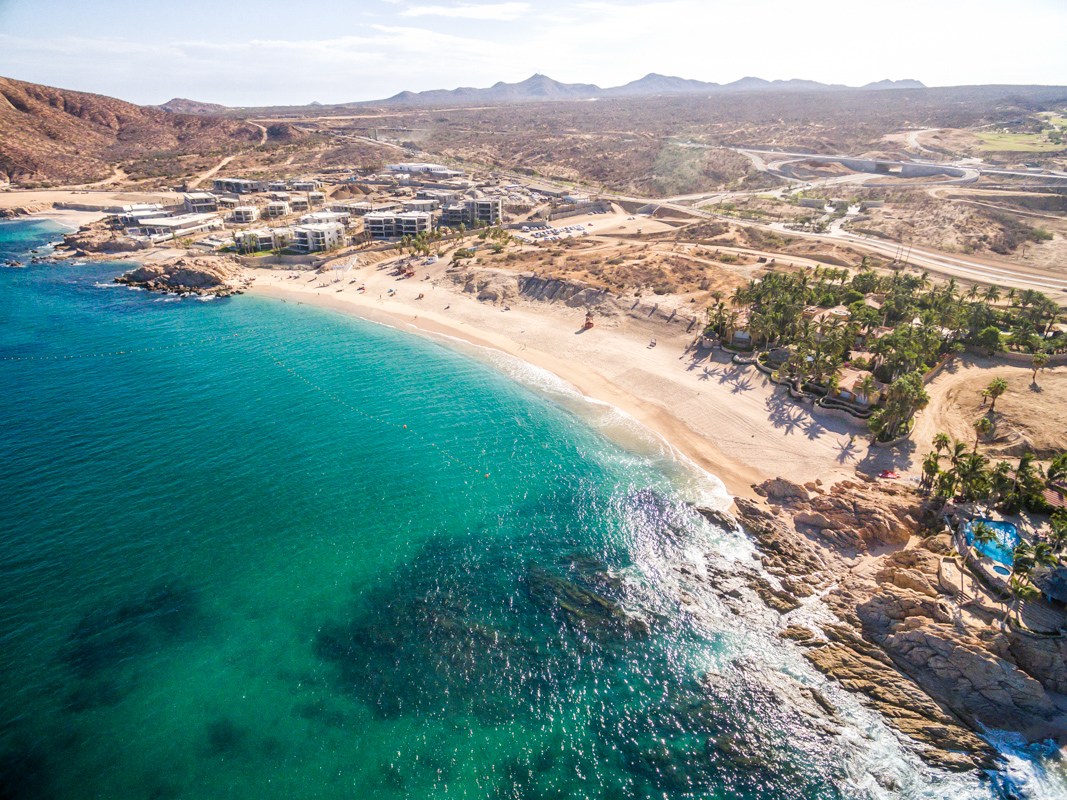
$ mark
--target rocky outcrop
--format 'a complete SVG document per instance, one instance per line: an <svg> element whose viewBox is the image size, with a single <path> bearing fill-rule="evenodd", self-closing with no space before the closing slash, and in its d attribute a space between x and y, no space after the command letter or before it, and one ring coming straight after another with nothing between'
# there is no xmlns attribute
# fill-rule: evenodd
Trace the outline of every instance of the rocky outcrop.
<svg viewBox="0 0 1067 800"><path fill-rule="evenodd" d="M792 500L800 500L807 501L810 495L808 489L779 476L778 478L770 479L754 487L755 492L773 502L786 502Z"/></svg>
<svg viewBox="0 0 1067 800"><path fill-rule="evenodd" d="M79 257L90 257L95 255L124 253L133 252L142 249L148 245L133 240L108 227L103 221L80 227L77 232L64 235L63 243L58 249L69 251L73 255Z"/></svg>
<svg viewBox="0 0 1067 800"><path fill-rule="evenodd" d="M805 656L819 671L834 678L845 688L865 697L874 708L884 715L889 723L906 735L926 746L920 753L925 760L940 767L956 771L992 766L994 753L992 748L941 706L917 685L900 674L882 650L863 639L847 626L828 626L824 631L830 640L824 644L817 643L805 650ZM799 635L794 631L790 639Z"/></svg>
<svg viewBox="0 0 1067 800"><path fill-rule="evenodd" d="M53 207L51 203L43 202L35 202L18 207L0 208L0 219L11 219L29 215L48 210Z"/></svg>
<svg viewBox="0 0 1067 800"><path fill-rule="evenodd" d="M232 257L195 257L183 256L138 267L116 278L115 282L161 292L224 296L239 293L251 283L236 259Z"/></svg>
<svg viewBox="0 0 1067 800"><path fill-rule="evenodd" d="M951 551L951 541L943 534L914 540L922 514L914 497L905 487L845 481L826 491L814 484L804 487L778 478L755 488L768 502L736 500L740 520L758 545L763 566L778 582L769 590L766 576L745 577L750 587L786 619L779 635L802 646L806 657L818 669L864 697L898 729L925 746L924 759L948 769L965 769L990 766L994 752L975 732L987 727L1017 731L1031 739L1065 737L1067 719L1049 693L1062 693L1067 686L1067 640L1041 637L972 621L969 626L938 579L942 556ZM816 630L790 621L789 612L816 590L840 622Z"/></svg>
<svg viewBox="0 0 1067 800"><path fill-rule="evenodd" d="M866 484L848 481L837 484L832 492L811 492L806 488L777 477L754 488L772 503L786 505L791 512L793 522L799 527L812 529L833 544L863 551L873 546L892 545L904 545L917 527L915 500L904 487L893 486L879 487L875 492Z"/></svg>
<svg viewBox="0 0 1067 800"><path fill-rule="evenodd" d="M1003 644L1006 648L1007 657L1021 669L1041 683L1047 690L1055 693L1067 695L1067 638L1060 637L1054 638L1037 636L1012 630L1004 638Z"/></svg>

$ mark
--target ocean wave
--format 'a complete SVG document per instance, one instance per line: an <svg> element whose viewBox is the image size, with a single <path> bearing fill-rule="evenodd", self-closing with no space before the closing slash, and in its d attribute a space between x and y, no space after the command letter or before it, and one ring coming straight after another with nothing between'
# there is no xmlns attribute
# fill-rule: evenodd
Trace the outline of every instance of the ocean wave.
<svg viewBox="0 0 1067 800"><path fill-rule="evenodd" d="M672 444L668 438L644 424L628 412L606 401L583 394L577 387L550 371L511 355L487 348L480 348L486 353L485 360L511 379L541 394L546 395L577 415L609 439L622 446L627 450L652 461L670 477L677 487L695 504L725 510L731 505L732 499L722 480L712 473L702 468Z"/></svg>
<svg viewBox="0 0 1067 800"><path fill-rule="evenodd" d="M112 282L94 282L93 286L97 288L118 288L123 285L118 283Z"/></svg>
<svg viewBox="0 0 1067 800"><path fill-rule="evenodd" d="M370 323L393 329L402 329L447 342L456 349L488 364L506 377L558 403L625 450L651 462L669 477L674 485L692 504L725 510L732 504L732 497L721 479L701 467L671 444L666 437L650 428L625 411L610 403L584 394L574 385L549 370L492 347L473 343L459 337L439 332L428 332L411 325L400 326L372 319L365 319Z"/></svg>
<svg viewBox="0 0 1067 800"><path fill-rule="evenodd" d="M994 783L1004 797L1039 798L1043 800L1067 800L1067 768L1054 742L1027 743L1020 734L1001 731L985 731L985 738L997 749L1004 761L1003 768L992 776Z"/></svg>

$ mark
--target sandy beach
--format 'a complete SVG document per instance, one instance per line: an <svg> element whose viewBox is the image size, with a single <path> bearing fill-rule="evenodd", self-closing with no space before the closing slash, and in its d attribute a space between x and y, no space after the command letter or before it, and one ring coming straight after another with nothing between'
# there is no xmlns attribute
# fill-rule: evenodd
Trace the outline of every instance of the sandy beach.
<svg viewBox="0 0 1067 800"><path fill-rule="evenodd" d="M754 368L732 364L724 352L687 350L696 333L628 316L600 319L592 329L583 331L584 310L555 303L519 300L506 307L479 301L446 278L443 264L425 279L402 280L374 266L351 271L337 284L333 276L300 271L256 269L252 294L322 306L428 335L443 335L504 352L557 375L586 396L612 405L638 420L706 471L720 478L733 496L753 496L752 484L778 476L803 483L817 478L826 481L854 475L857 465L869 472L884 451L868 451L866 430L859 422L832 417L813 418Z"/></svg>
<svg viewBox="0 0 1067 800"><path fill-rule="evenodd" d="M48 219L71 229L76 230L82 226L90 224L104 218L105 214L101 212L54 209L48 211L36 212L31 216Z"/></svg>
<svg viewBox="0 0 1067 800"><path fill-rule="evenodd" d="M61 189L0 191L0 211L21 213L53 220L74 230L81 226L100 220L106 216L104 209L131 203L142 203L157 202L173 204L181 202L181 195L171 192L151 192ZM90 210L55 208L56 204L80 206Z"/></svg>

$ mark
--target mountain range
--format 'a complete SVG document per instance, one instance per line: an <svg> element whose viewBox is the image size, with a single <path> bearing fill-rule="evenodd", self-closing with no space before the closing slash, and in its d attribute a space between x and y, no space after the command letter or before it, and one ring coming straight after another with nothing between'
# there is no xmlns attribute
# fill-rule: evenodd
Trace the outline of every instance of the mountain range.
<svg viewBox="0 0 1067 800"><path fill-rule="evenodd" d="M419 92L404 91L384 100L370 103L376 105L450 105L455 103L486 102L496 103L565 100L573 100L677 94L713 94L725 92L786 91L836 91L856 88L866 90L924 89L924 84L916 80L883 80L860 87L849 87L839 84L826 84L814 81L795 79L770 81L755 77L746 77L727 84L721 84L651 73L642 78L617 87L603 88L593 84L563 83L542 74L536 74L523 81L515 83L498 82L489 88L463 87L451 90L438 89Z"/></svg>

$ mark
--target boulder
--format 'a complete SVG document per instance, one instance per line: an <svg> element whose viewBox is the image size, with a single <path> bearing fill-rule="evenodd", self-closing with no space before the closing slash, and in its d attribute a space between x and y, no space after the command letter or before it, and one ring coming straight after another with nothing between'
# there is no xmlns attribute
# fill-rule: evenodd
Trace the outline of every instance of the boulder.
<svg viewBox="0 0 1067 800"><path fill-rule="evenodd" d="M1067 639L1060 637L1040 637L1011 629L1006 638L1007 652L1018 667L1038 681L1049 691L1067 695Z"/></svg>
<svg viewBox="0 0 1067 800"><path fill-rule="evenodd" d="M123 274L114 280L119 283L144 288L150 291L226 296L239 291L250 283L237 260L231 257L189 257L183 256L140 266Z"/></svg>
<svg viewBox="0 0 1067 800"><path fill-rule="evenodd" d="M764 482L753 487L755 492L773 502L786 502L793 499L807 501L810 496L808 490L798 484L783 478L779 477Z"/></svg>

